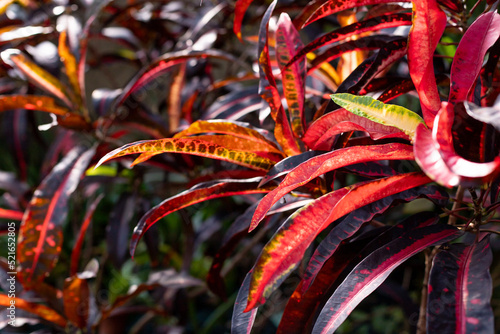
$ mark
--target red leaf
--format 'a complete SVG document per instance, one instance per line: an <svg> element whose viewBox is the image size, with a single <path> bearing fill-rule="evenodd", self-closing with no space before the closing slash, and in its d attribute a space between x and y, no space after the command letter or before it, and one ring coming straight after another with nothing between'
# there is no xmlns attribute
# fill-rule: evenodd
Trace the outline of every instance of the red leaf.
<svg viewBox="0 0 500 334"><path fill-rule="evenodd" d="M17 256L21 269L19 273L19 278L26 288L28 288L44 279L54 267L61 251L62 237L62 227L68 210L67 203L69 197L75 189L94 154L94 148L84 151L80 146L70 152L51 172L42 182L35 192L27 208L20 227L17 252Z"/></svg>
<svg viewBox="0 0 500 334"><path fill-rule="evenodd" d="M202 52L197 52L197 51L188 53L183 51L167 53L155 60L152 64L145 68L133 78L124 89L122 94L115 103L115 108L123 104L128 97L134 94L142 94L146 88L144 87L159 76L173 69L173 66L182 63L184 63L192 59L203 58L213 58L226 60L234 63L238 63L238 60L233 57L233 56L217 50L207 50Z"/></svg>
<svg viewBox="0 0 500 334"><path fill-rule="evenodd" d="M483 64L484 56L490 47L493 45L500 35L500 15L494 12L490 12L480 16L468 28L459 44L451 65L450 82L450 93L449 102L466 101L473 90L475 86L477 78Z"/></svg>
<svg viewBox="0 0 500 334"><path fill-rule="evenodd" d="M427 311L427 329L429 333L437 333L444 328L455 333L494 333L494 317L490 303L492 288L492 280L489 272L492 261L492 253L489 241L489 235L477 243L471 245L461 244L453 244L439 252L434 259L429 282L429 299Z"/></svg>
<svg viewBox="0 0 500 334"><path fill-rule="evenodd" d="M358 209L350 213L347 217L337 224L321 242L316 249L309 262L302 281L302 293L307 290L326 261L330 258L342 241L347 239L356 233L363 224L372 220L375 216L383 213L393 205L395 201L400 202L409 202L419 198L427 198L438 203L442 206L446 205L448 201L448 196L446 192L435 186L421 186L423 187L414 188L389 196Z"/></svg>
<svg viewBox="0 0 500 334"><path fill-rule="evenodd" d="M411 14L405 13L400 14L395 14L367 19L335 30L320 37L311 42L297 52L297 54L288 62L287 66L289 66L304 56L308 53L326 45L346 39L352 36L361 34L365 32L370 32L387 28L402 26L411 24Z"/></svg>
<svg viewBox="0 0 500 334"><path fill-rule="evenodd" d="M447 19L445 13L440 9L435 0L426 0L413 2L413 12L414 18L412 28L409 34L408 57L408 62L410 74L419 96L424 120L429 127L432 127L434 118L440 107L440 99L436 83L436 79L434 74L433 57L434 51L446 26Z"/></svg>
<svg viewBox="0 0 500 334"><path fill-rule="evenodd" d="M460 181L459 176L453 173L445 163L432 137L432 132L426 128L424 124L419 124L416 130L414 145L414 149L415 159L424 172L433 180L439 184L451 187L458 185Z"/></svg>
<svg viewBox="0 0 500 334"><path fill-rule="evenodd" d="M408 139L410 138L399 129L389 126L374 122L365 117L358 116L350 112L343 108L337 110L324 115L312 123L303 137L303 141L313 150L330 150L335 140L335 135L350 131L363 131L368 132L371 138L375 140L386 138L392 138L394 137Z"/></svg>
<svg viewBox="0 0 500 334"><path fill-rule="evenodd" d="M0 208L0 218L12 220L22 220L24 212L12 210Z"/></svg>
<svg viewBox="0 0 500 334"><path fill-rule="evenodd" d="M271 115L275 122L275 127L274 131L275 137L284 152L288 155L295 155L301 153L299 145L293 133L285 111L281 103L281 99L272 70L269 53L268 40L268 25L273 11L278 1L274 0L266 11L260 25L259 32L258 55L259 53L259 74L260 78L259 85L259 93L264 100L268 103L271 109Z"/></svg>
<svg viewBox="0 0 500 334"><path fill-rule="evenodd" d="M449 225L435 225L427 226L425 221L424 226L413 229L375 251L367 257L355 267L326 303L317 320L313 332L316 333L333 333L342 323L357 305L383 282L395 268L412 256L430 246L437 244L441 244L457 237L461 232Z"/></svg>
<svg viewBox="0 0 500 334"><path fill-rule="evenodd" d="M250 5L253 1L254 0L237 0L236 4L235 5L235 13L234 17L233 30L237 37L242 41L242 37L241 30L242 23L245 13Z"/></svg>
<svg viewBox="0 0 500 334"><path fill-rule="evenodd" d="M287 102L290 121L295 137L302 137L304 129L304 107L305 89L306 59L304 57L296 62L291 66L285 69L284 67L295 54L297 50L304 46L297 31L291 22L290 18L287 13L282 13L278 21L278 25L276 33L276 58L279 66L282 71L283 90Z"/></svg>
<svg viewBox="0 0 500 334"><path fill-rule="evenodd" d="M319 233L335 220L363 206L388 196L428 183L430 179L421 173L409 173L363 183L348 187L329 193L300 209L289 217L278 230L270 241L265 246L254 267L248 302L246 310L247 311L265 302L274 289L295 269L302 259L306 250Z"/></svg>
<svg viewBox="0 0 500 334"><path fill-rule="evenodd" d="M437 116L434 122L434 129L432 133L432 140L429 140L428 135L430 131L421 130L421 138L423 141L417 144L418 138L415 139L415 156L424 171L438 182L449 187L457 185L459 181L465 182L486 181L493 179L495 175L500 172L500 157L496 157L494 161L483 163L474 162L467 160L456 154L453 144L452 129L454 114L454 106L450 103L443 102L442 107ZM435 151L436 149L440 157L430 151ZM430 163L435 160L436 165L432 166ZM418 150L428 151L430 155ZM437 167L443 164L446 166Z"/></svg>
<svg viewBox="0 0 500 334"><path fill-rule="evenodd" d="M299 165L288 174L279 187L272 191L261 200L252 220L250 231L254 229L262 219L271 206L287 193L321 175L332 170L353 164L370 161L385 160L413 160L412 147L407 145L395 143L391 144L377 145L365 147L357 146L341 149L318 156L310 159L306 162Z"/></svg>
<svg viewBox="0 0 500 334"><path fill-rule="evenodd" d="M261 178L257 178L242 180L218 180L199 184L177 195L165 200L147 212L138 223L133 234L130 247L131 254L133 255L138 242L144 233L155 223L162 218L169 214L185 207L211 199L236 195L245 194L252 194L269 192L270 188L257 188L259 182Z"/></svg>
<svg viewBox="0 0 500 334"><path fill-rule="evenodd" d="M364 6L395 2L395 0L341 0L343 1L335 0L319 0L317 1L311 1L302 11L295 20L294 23L299 29L319 19L339 12L347 9ZM411 2L407 0L398 1L401 2Z"/></svg>
<svg viewBox="0 0 500 334"><path fill-rule="evenodd" d="M92 220L93 215L98 205L104 196L104 194L101 194L92 202L88 209L81 227L71 255L70 276L75 276L78 271L78 266L80 258L80 254L86 232L89 225Z"/></svg>

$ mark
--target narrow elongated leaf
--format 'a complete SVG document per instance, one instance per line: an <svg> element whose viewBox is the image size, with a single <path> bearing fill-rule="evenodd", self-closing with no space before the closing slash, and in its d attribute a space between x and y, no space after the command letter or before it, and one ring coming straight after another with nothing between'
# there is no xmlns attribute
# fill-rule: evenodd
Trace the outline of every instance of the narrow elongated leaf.
<svg viewBox="0 0 500 334"><path fill-rule="evenodd" d="M45 70L34 63L27 58L21 53L17 54L12 54L9 58L18 70L25 74L33 83L43 90L53 95L63 101L70 109L74 109L74 105L69 93L59 80Z"/></svg>
<svg viewBox="0 0 500 334"><path fill-rule="evenodd" d="M70 277L65 280L64 284L63 295L64 311L67 318L70 321L77 327L82 329L86 328L88 321L90 306L89 308L90 295L89 286L87 280L76 277Z"/></svg>
<svg viewBox="0 0 500 334"><path fill-rule="evenodd" d="M288 157L280 161L274 165L262 179L260 186L264 185L272 180L289 173L293 169L300 164L308 160L313 157L323 154L325 153L321 151L307 151L298 155Z"/></svg>
<svg viewBox="0 0 500 334"><path fill-rule="evenodd" d="M58 106L53 98L45 96L23 95L4 95L0 97L0 112L8 110L20 109L35 110L47 112L55 114L60 116L64 116L70 113L68 109Z"/></svg>
<svg viewBox="0 0 500 334"><path fill-rule="evenodd" d="M407 42L406 38L400 38L386 45L376 52L372 57L368 58L355 69L342 83L337 89L337 93L348 92L354 94L364 94L365 92L364 87L368 85L378 74L386 70L396 62L407 54Z"/></svg>
<svg viewBox="0 0 500 334"><path fill-rule="evenodd" d="M313 329L313 333L333 333L342 323L357 305L383 282L395 268L412 256L430 246L437 244L441 244L457 237L461 232L454 227L447 225L432 225L417 228L406 233L374 252L355 267L330 298L321 312Z"/></svg>
<svg viewBox="0 0 500 334"><path fill-rule="evenodd" d="M430 179L421 173L409 173L363 183L337 190L321 197L297 211L287 219L264 248L254 267L246 312L263 303L269 296L297 266L303 258L305 252L316 236L332 222L345 215L363 206L394 194L428 183Z"/></svg>
<svg viewBox="0 0 500 334"><path fill-rule="evenodd" d="M243 166L258 170L262 170L266 171L271 168L274 162L266 158L261 157L253 152L232 150L226 148L222 146L205 141L192 138L166 138L164 139L147 141L143 141L127 144L106 154L99 162L96 167L111 159L127 155L139 153L149 153L153 155L168 152L190 154L227 161Z"/></svg>
<svg viewBox="0 0 500 334"><path fill-rule="evenodd" d="M256 308L248 312L245 311L245 307L248 295L252 274L251 270L246 276L239 291L234 305L232 318L231 323L231 334L250 334L254 323L258 308Z"/></svg>
<svg viewBox="0 0 500 334"><path fill-rule="evenodd" d="M70 276L74 276L77 275L81 249L83 245L85 235L88 228L92 219L94 213L98 205L104 196L104 194L99 195L91 204L88 209L81 227L77 238L72 251L71 257Z"/></svg>
<svg viewBox="0 0 500 334"><path fill-rule="evenodd" d="M354 40L347 41L329 48L324 51L311 61L308 69L308 73L312 72L315 69L325 62L329 62L335 59L340 57L344 54L354 51L365 51L383 48L385 46L389 43L396 40L402 38L398 36L382 35L373 35Z"/></svg>
<svg viewBox="0 0 500 334"><path fill-rule="evenodd" d="M486 52L496 41L500 35L500 15L495 12L490 12L480 16L472 23L463 36L457 48L453 61L450 74L450 90L449 101L454 102L467 100L475 85L476 80L480 72Z"/></svg>
<svg viewBox="0 0 500 334"><path fill-rule="evenodd" d="M291 126L296 137L302 137L304 130L304 109L305 87L306 63L305 57L297 61L291 66L285 69L285 66L288 62L303 45L298 32L292 24L290 17L286 13L282 13L278 21L278 25L276 33L276 57L279 67L282 71L282 77L284 94L287 102Z"/></svg>
<svg viewBox="0 0 500 334"><path fill-rule="evenodd" d="M269 192L271 188L257 188L261 178L257 177L252 179L240 180L219 180L202 183L195 186L190 189L183 192L166 200L149 210L140 220L134 230L130 247L131 254L133 255L138 242L144 233L156 222L167 215L183 208L197 203L211 199L236 195L245 194L253 194Z"/></svg>
<svg viewBox="0 0 500 334"><path fill-rule="evenodd" d="M58 51L65 68L66 75L68 78L74 93L76 105L81 106L82 98L82 94L79 83L78 78L78 71L77 67L78 65L75 57L72 53L67 42L67 33L64 29L60 34L59 38Z"/></svg>
<svg viewBox="0 0 500 334"><path fill-rule="evenodd" d="M407 25L411 25L411 14L405 13L400 14L392 14L390 15L372 18L352 24L342 28L337 29L318 38L308 44L303 48L299 50L295 56L288 62L287 66L289 66L304 56L308 53L326 45L346 39L355 35L361 34L365 32Z"/></svg>
<svg viewBox="0 0 500 334"><path fill-rule="evenodd" d="M296 167L288 174L279 187L272 191L261 200L253 218L250 230L253 230L271 207L275 203L283 196L287 193L321 175L332 170L353 164L370 161L385 160L413 160L412 148L408 145L396 143L392 144L377 145L365 147L357 146L341 149L312 158Z"/></svg>
<svg viewBox="0 0 500 334"><path fill-rule="evenodd" d="M11 210L7 209L0 208L0 218L12 220L16 220L21 221L24 213L20 211Z"/></svg>
<svg viewBox="0 0 500 334"><path fill-rule="evenodd" d="M408 139L410 138L397 127L385 125L373 121L367 118L353 113L343 108L326 114L325 114L310 125L302 140L312 149L317 150L330 150L335 140L335 136L345 132L354 131L361 131L368 132L371 138L375 140L394 137Z"/></svg>
<svg viewBox="0 0 500 334"><path fill-rule="evenodd" d="M65 328L67 324L67 320L53 309L45 305L39 304L32 302L27 301L23 299L15 297L13 298L8 297L7 295L2 293L0 296L0 305L7 307L11 306L11 301L15 302L15 307L36 315L60 327Z"/></svg>
<svg viewBox="0 0 500 334"><path fill-rule="evenodd" d="M452 132L454 113L454 106L450 103L443 102L442 107L435 120L433 132L432 136L434 141L438 145L439 150L444 162L452 172L462 177L478 179L491 178L492 174L500 172L500 161L500 157L496 157L494 161L482 163L473 162L465 159L456 154L453 143Z"/></svg>
<svg viewBox="0 0 500 334"><path fill-rule="evenodd" d="M365 206L352 212L332 229L327 236L319 245L313 254L310 260L303 278L302 293L309 288L322 266L335 251L342 241L354 235L364 223L371 221L374 217L383 213L388 209L396 202L409 202L422 197L427 198L443 207L448 201L448 196L446 192L440 188L435 186L423 186L404 191L382 199Z"/></svg>
<svg viewBox="0 0 500 334"><path fill-rule="evenodd" d="M242 39L241 28L244 16L248 8L253 1L254 0L237 0L235 6L235 11L234 9L235 14L234 17L233 30L237 37L242 41Z"/></svg>
<svg viewBox="0 0 500 334"><path fill-rule="evenodd" d="M496 75L498 62L500 59L500 39L498 39L489 50L488 55L488 59L485 64L482 68L480 72L481 84L481 106L486 107L494 105L499 93L498 87L496 87L496 82L498 82L498 76Z"/></svg>
<svg viewBox="0 0 500 334"><path fill-rule="evenodd" d="M115 103L115 107L122 105L128 97L135 94L140 95L143 93L147 85L161 75L173 69L173 66L182 63L184 63L192 59L205 59L209 58L220 59L239 64L241 63L231 55L217 50L205 50L204 52L196 51L190 52L182 51L167 53L157 59L135 76L124 89L122 94Z"/></svg>
<svg viewBox="0 0 500 334"><path fill-rule="evenodd" d="M340 94L335 94L331 95L333 101L353 113L360 116L365 117L375 122L386 125L395 127L401 130L413 140L414 140L416 127L423 122L422 118L417 114L412 111L400 106L388 104L385 104L368 96L357 96L345 93Z"/></svg>
<svg viewBox="0 0 500 334"><path fill-rule="evenodd" d="M80 146L69 152L66 156L41 183L30 202L22 221L19 232L17 254L22 271L19 272L19 278L26 288L41 281L54 267L61 251L62 237L62 230L68 209L67 204L68 198L75 189L95 152L94 148L84 151Z"/></svg>
<svg viewBox="0 0 500 334"><path fill-rule="evenodd" d="M433 261L433 265L430 273L427 315L427 332L432 333L437 333L444 330L456 333L494 333L494 318L490 302L492 291L492 281L489 270L492 262L492 253L488 235L479 242L471 245L461 244L453 244L437 254Z"/></svg>
<svg viewBox="0 0 500 334"><path fill-rule="evenodd" d="M281 103L281 99L273 73L269 54L268 37L268 25L273 11L278 1L274 0L270 5L266 11L260 25L259 32L258 55L259 53L259 94L269 105L271 109L271 116L275 122L274 135L282 149L289 156L301 153L298 141L293 134L292 129L285 111Z"/></svg>
<svg viewBox="0 0 500 334"><path fill-rule="evenodd" d="M317 1L311 1L302 11L295 20L294 23L299 29L317 20L344 10L358 7L384 3L397 2L393 0L350 0L346 1L344 0L340 1L336 0L319 0ZM408 0L398 2L409 2Z"/></svg>
<svg viewBox="0 0 500 334"><path fill-rule="evenodd" d="M245 123L232 121L225 121L215 120L213 121L197 121L188 128L176 134L173 138L179 138L208 133L212 133L228 135L220 138L228 138L233 137L232 141L235 142L242 139L246 142L253 143L267 149L261 149L261 151L266 151L276 153L282 155L282 152L277 148L276 144L271 141L258 131ZM199 139L201 137L195 137Z"/></svg>
<svg viewBox="0 0 500 334"><path fill-rule="evenodd" d="M219 120L208 120L206 121L200 120L193 123L186 129L173 136L173 138L180 138L199 134L208 133L226 134L245 139L255 141L273 146L277 148L275 144L264 136L268 132L263 130L253 128L250 124L242 122Z"/></svg>
<svg viewBox="0 0 500 334"><path fill-rule="evenodd" d="M438 93L434 71L433 60L434 51L443 33L446 26L447 19L446 15L439 7L436 0L413 1L413 12L414 18L412 28L409 33L408 58L409 71L420 99L423 117L427 125L431 128L435 116L440 107L440 98Z"/></svg>

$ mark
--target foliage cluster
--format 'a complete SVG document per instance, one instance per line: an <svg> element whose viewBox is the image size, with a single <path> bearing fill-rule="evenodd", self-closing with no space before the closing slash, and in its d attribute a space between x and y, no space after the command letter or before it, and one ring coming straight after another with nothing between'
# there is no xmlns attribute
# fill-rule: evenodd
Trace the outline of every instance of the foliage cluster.
<svg viewBox="0 0 500 334"><path fill-rule="evenodd" d="M2 139L0 169L0 247L7 250L15 221L16 253L0 257L2 328L14 332L247 333L418 332L492 333L499 318L500 300L495 291L500 275L497 264L500 202L500 66L500 19L496 1L427 0L197 1L130 1L26 0L0 3L0 119ZM16 327L9 326L9 306L16 302ZM15 297L7 278L16 271Z"/></svg>

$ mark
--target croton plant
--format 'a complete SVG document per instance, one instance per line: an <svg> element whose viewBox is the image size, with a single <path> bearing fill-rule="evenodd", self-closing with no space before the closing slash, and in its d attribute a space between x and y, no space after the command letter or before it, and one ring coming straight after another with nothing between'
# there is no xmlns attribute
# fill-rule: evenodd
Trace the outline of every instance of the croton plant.
<svg viewBox="0 0 500 334"><path fill-rule="evenodd" d="M7 306L14 300L22 323L71 332L110 332L120 315L134 313L129 304L147 303L125 330L150 332L181 326L185 332L244 333L270 328L277 333L306 333L361 332L351 314L376 292L400 305L406 318L396 331L424 333L494 333L500 305L492 302L498 246L500 199L500 79L500 16L497 12L498 1L425 0L201 1L4 1L2 3L0 111L8 160L0 165L1 219L19 222L16 259L18 284L15 297L9 296L7 282L1 282L0 304ZM184 310L199 302L204 295L200 315ZM0 277L14 270L5 256ZM408 281L417 278L420 291L408 291ZM116 277L131 279L116 290ZM102 290L113 293L102 299Z"/></svg>

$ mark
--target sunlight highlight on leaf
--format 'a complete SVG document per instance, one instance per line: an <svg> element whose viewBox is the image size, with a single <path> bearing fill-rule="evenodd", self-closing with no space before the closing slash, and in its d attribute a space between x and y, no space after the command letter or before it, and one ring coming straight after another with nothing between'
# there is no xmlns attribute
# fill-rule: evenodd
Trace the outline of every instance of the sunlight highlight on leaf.
<svg viewBox="0 0 500 334"><path fill-rule="evenodd" d="M423 122L423 119L417 114L412 111L400 106L389 104L385 104L368 96L357 96L345 93L331 95L333 101L342 107L359 116L365 117L375 122L386 125L395 127L401 130L410 137L413 142L415 135L416 127Z"/></svg>

